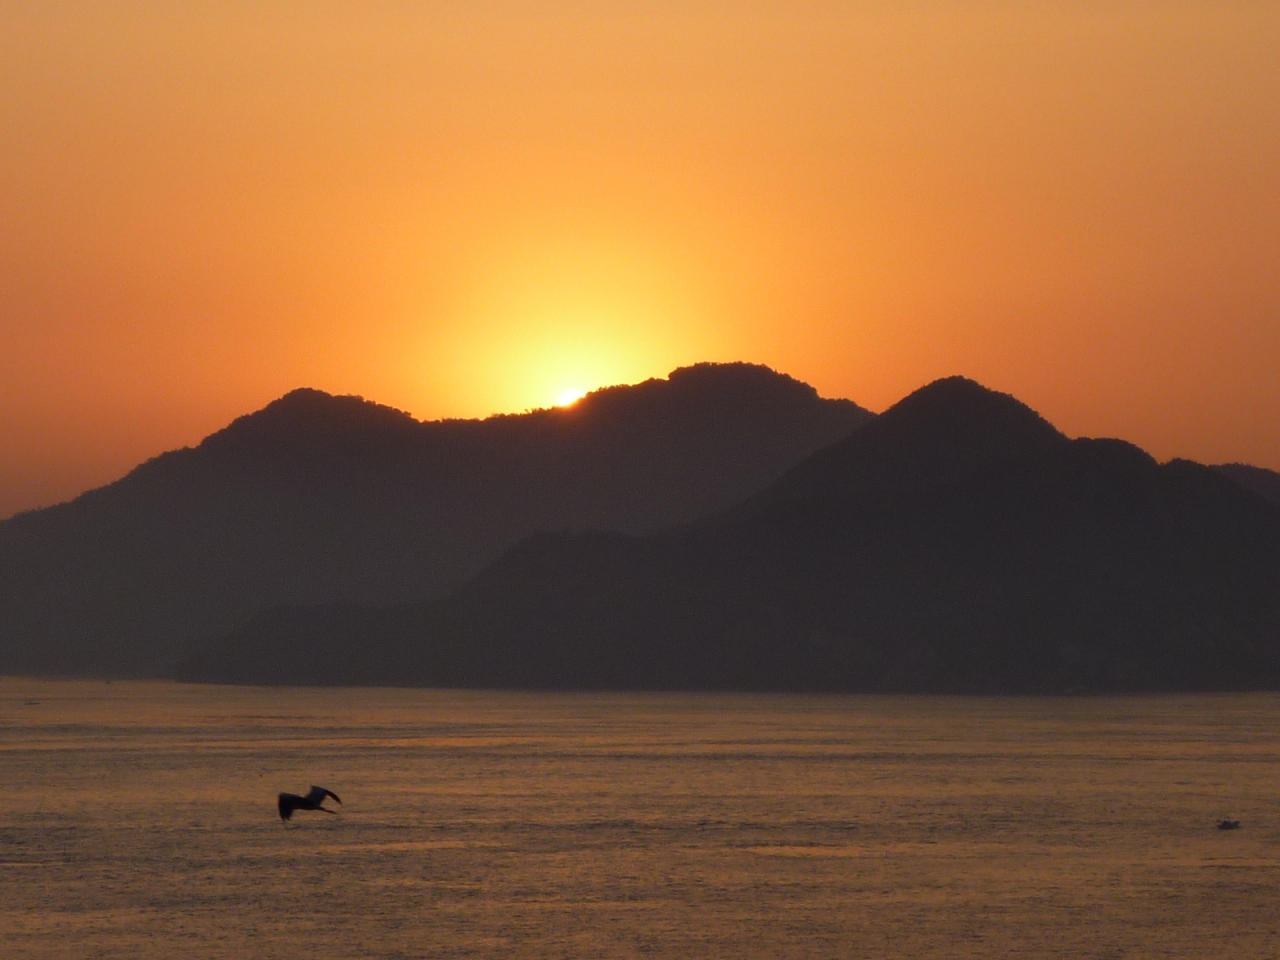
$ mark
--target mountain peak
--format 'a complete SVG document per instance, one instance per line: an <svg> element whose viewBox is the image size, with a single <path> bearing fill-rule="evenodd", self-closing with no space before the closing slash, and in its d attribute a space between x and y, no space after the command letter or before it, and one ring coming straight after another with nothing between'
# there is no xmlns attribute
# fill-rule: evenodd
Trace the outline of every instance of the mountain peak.
<svg viewBox="0 0 1280 960"><path fill-rule="evenodd" d="M984 436L988 439L999 436L1011 441L1041 443L1062 441L1063 435L1038 413L1011 395L992 390L962 375L937 380L917 390L887 410L880 419L886 424L882 429L902 431L926 431L932 434L942 433L954 439L976 440Z"/></svg>
<svg viewBox="0 0 1280 960"><path fill-rule="evenodd" d="M312 440L335 440L347 437L363 437L408 433L419 426L419 422L406 412L353 395L334 395L315 388L296 388L255 412L237 418L226 427L207 438L200 446L206 450L242 446L292 446Z"/></svg>
<svg viewBox="0 0 1280 960"><path fill-rule="evenodd" d="M292 390L255 413L239 418L243 420L261 416L294 419L311 417L367 419L373 417L389 420L414 421L413 417L404 411L368 400L358 395L335 395L316 388L300 387Z"/></svg>
<svg viewBox="0 0 1280 960"><path fill-rule="evenodd" d="M666 378L654 378L634 385L605 387L588 394L576 408L577 416L602 415L606 418L624 411L647 409L658 415L717 420L725 418L737 419L749 410L757 416L824 405L858 419L869 419L871 414L849 400L823 400L812 386L763 365L740 362L730 363L705 362L674 369Z"/></svg>
<svg viewBox="0 0 1280 960"><path fill-rule="evenodd" d="M763 496L764 502L839 495L851 485L868 485L878 488L918 487L950 482L1004 462L1068 443L1068 439L1036 412L1010 395L993 391L966 377L954 376L935 381L915 391L847 438L799 465Z"/></svg>
<svg viewBox="0 0 1280 960"><path fill-rule="evenodd" d="M788 375L774 370L766 365L743 362L722 363L702 362L693 365L676 368L667 377L668 382L681 385L705 387L711 389L764 390L773 391L782 390L806 397L817 397L817 392L815 388Z"/></svg>

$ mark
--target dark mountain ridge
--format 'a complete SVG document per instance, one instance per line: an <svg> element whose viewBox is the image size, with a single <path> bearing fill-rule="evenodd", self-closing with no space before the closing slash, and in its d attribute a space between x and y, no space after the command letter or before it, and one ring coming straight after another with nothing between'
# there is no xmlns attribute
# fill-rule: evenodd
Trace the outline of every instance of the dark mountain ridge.
<svg viewBox="0 0 1280 960"><path fill-rule="evenodd" d="M369 613L354 608L277 611L186 662L178 672L186 679L243 682L380 683L496 687L1011 692L1280 688L1280 509L1218 470L1181 460L1163 464L1122 440L1068 439L1019 401L953 377L924 387L845 439L811 456L747 502L714 518L648 536L596 533L543 534L520 543L444 602Z"/></svg>
<svg viewBox="0 0 1280 960"><path fill-rule="evenodd" d="M850 401L821 399L813 388L764 367L746 364L701 364L674 371L667 379L597 390L573 406L479 420L418 421L400 411L363 400L300 389L233 423L196 446L158 456L119 481L61 505L0 521L0 672L152 676L200 641L234 628L272 606L335 603L387 605L442 597L520 539L541 530L613 529L642 534L721 510L749 496L813 451L841 438L872 416Z"/></svg>

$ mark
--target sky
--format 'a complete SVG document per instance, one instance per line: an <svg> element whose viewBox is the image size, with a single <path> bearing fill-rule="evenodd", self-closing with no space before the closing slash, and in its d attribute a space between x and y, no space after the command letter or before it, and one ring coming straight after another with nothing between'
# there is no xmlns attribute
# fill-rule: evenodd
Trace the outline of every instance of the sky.
<svg viewBox="0 0 1280 960"><path fill-rule="evenodd" d="M80 2L0 0L0 516L70 498L167 449L188 445L299 385L362 395L430 420L550 406L566 393L643 380L701 360L760 362L879 411L934 378L960 373L1020 397L1070 435L1126 437L1159 456L1280 465L1280 4L1265 2L989 2L982 0L523 2L517 0Z"/></svg>

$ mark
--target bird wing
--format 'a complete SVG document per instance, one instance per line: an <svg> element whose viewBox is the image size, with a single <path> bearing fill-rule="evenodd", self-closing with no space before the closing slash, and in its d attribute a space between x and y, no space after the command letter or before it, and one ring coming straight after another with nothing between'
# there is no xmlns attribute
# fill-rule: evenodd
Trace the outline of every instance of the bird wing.
<svg viewBox="0 0 1280 960"><path fill-rule="evenodd" d="M294 811L302 803L303 799L297 795L282 792L278 796L278 809L281 819L286 821L290 819Z"/></svg>
<svg viewBox="0 0 1280 960"><path fill-rule="evenodd" d="M318 805L322 803L326 797L331 797L340 804L342 803L339 797L334 793L321 786L312 785L306 799Z"/></svg>

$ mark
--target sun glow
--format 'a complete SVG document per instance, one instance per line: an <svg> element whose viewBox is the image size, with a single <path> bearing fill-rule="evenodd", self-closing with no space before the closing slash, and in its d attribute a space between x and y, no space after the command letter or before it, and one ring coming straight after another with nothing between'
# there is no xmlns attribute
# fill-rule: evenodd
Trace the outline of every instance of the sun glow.
<svg viewBox="0 0 1280 960"><path fill-rule="evenodd" d="M664 244L663 238L629 238L622 226L596 228L588 224L576 229L525 229L492 243L478 258L465 295L442 307L420 349L406 355L416 357L411 376L434 394L408 406L438 415L475 416L572 405L594 389L664 376L680 365L724 355L711 334L709 300L686 270L693 254L683 255L678 243Z"/></svg>

